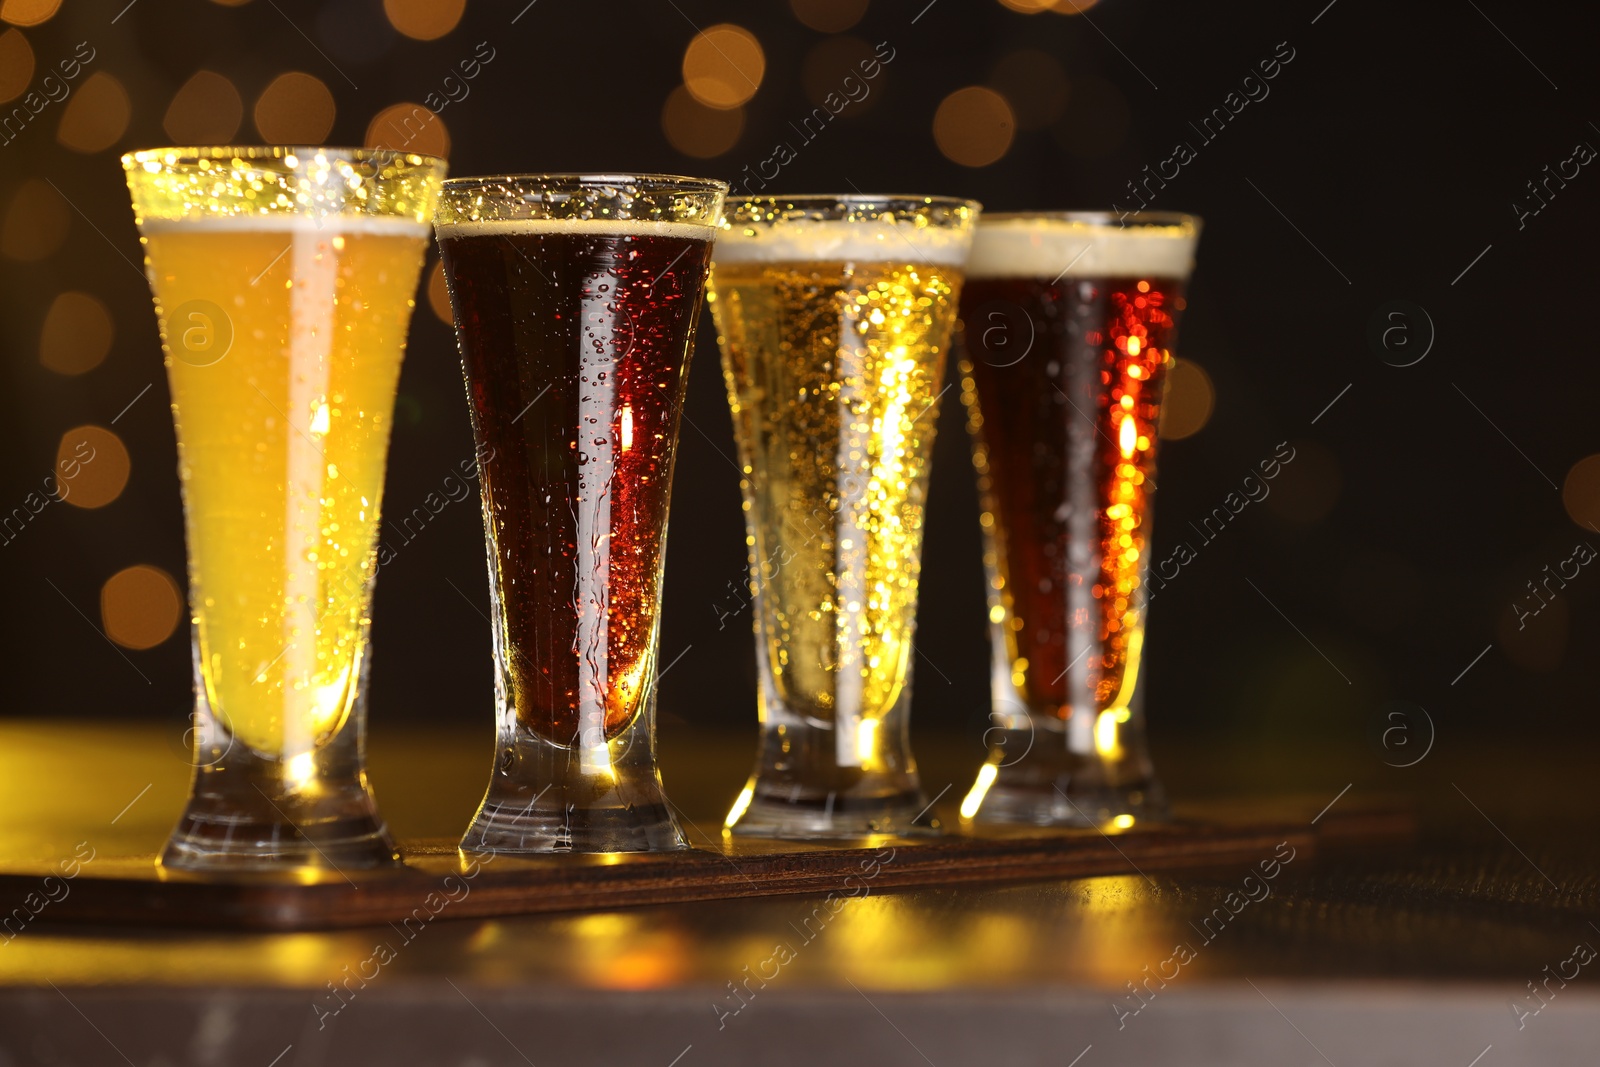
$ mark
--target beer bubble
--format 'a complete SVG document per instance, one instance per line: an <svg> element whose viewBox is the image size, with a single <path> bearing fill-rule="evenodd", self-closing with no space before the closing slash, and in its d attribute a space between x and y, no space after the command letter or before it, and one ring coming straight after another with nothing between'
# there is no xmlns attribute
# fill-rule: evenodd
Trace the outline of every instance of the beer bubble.
<svg viewBox="0 0 1600 1067"><path fill-rule="evenodd" d="M1379 306L1369 318L1367 333L1369 347L1380 360L1393 367L1408 367L1418 363L1429 354L1435 339L1434 325L1427 311L1419 305L1406 300L1394 300Z"/></svg>
<svg viewBox="0 0 1600 1067"><path fill-rule="evenodd" d="M231 347L234 332L231 318L216 304L208 300L198 299L186 302L175 309L167 318L168 345L172 356L195 367L211 366L225 357Z"/></svg>

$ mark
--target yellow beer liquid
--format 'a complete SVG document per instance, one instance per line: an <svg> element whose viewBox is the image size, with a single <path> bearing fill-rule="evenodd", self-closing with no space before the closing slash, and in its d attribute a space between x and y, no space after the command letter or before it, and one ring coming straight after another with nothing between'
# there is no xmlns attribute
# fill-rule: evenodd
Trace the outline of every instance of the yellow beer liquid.
<svg viewBox="0 0 1600 1067"><path fill-rule="evenodd" d="M926 473L937 417L936 406L960 281L959 268L922 263L764 262L714 263L710 295L740 447L754 584L760 589L757 629L766 674L789 712L825 723L872 724L892 708L905 683L914 627Z"/></svg>
<svg viewBox="0 0 1600 1067"><path fill-rule="evenodd" d="M204 698L236 738L264 755L289 759L335 736L358 693L376 563L376 535L396 386L428 229L409 219L281 216L143 223L147 268L156 298L175 416L187 528L190 594Z"/></svg>

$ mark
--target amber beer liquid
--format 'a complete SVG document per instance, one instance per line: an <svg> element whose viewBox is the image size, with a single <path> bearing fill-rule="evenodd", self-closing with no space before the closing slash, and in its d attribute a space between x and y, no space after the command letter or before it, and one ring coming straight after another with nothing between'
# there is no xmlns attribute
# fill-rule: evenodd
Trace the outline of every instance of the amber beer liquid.
<svg viewBox="0 0 1600 1067"><path fill-rule="evenodd" d="M990 821L1095 823L1160 814L1163 802L1143 745L1139 690L1161 395L1173 357L1177 323L1198 233L1198 221L1182 216L1131 216L1127 227L1106 216L988 216L979 227L962 302L963 382L983 503L993 656L994 750L962 812Z"/></svg>
<svg viewBox="0 0 1600 1067"><path fill-rule="evenodd" d="M684 392L720 200L720 183L692 182L675 192L671 179L635 179L629 202L641 209L652 196L679 207L643 218L618 217L629 181L532 178L449 182L437 228L475 433L484 462L481 477L493 610L499 749L488 795L462 845L463 849L617 851L682 847L653 763L653 726L662 576L672 478ZM581 217L527 217L524 195L532 188L594 203Z"/></svg>
<svg viewBox="0 0 1600 1067"><path fill-rule="evenodd" d="M444 163L426 157L385 152L268 146L153 150L123 157L166 355L184 504L196 693L196 770L190 804L162 859L171 866L237 868L304 864L350 867L392 862L397 857L368 790L362 765L369 632L381 505L395 390Z"/></svg>
<svg viewBox="0 0 1600 1067"><path fill-rule="evenodd" d="M733 216L715 256L711 297L739 448L748 532L763 739L757 770L726 822L734 831L802 836L908 829L925 806L906 739L927 470L970 229L971 205L953 201L936 214L941 226L915 212L851 218L761 218Z"/></svg>

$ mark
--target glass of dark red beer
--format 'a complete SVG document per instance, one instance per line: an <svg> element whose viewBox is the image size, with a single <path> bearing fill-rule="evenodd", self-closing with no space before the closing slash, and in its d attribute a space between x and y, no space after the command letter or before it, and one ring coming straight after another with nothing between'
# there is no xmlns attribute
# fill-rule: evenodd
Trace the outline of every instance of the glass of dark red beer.
<svg viewBox="0 0 1600 1067"><path fill-rule="evenodd" d="M531 175L459 179L446 184L436 223L479 455L493 613L497 745L488 791L460 846L464 852L639 851L686 847L662 790L653 752L659 612L670 492L686 379L725 183L667 176Z"/></svg>
<svg viewBox="0 0 1600 1067"><path fill-rule="evenodd" d="M964 820L984 823L1126 827L1165 814L1165 803L1145 746L1140 682L1148 597L1146 587L1160 407L1201 222L1183 214L1034 213L985 215L978 225L960 304L961 375L982 499L992 643L990 754L960 810Z"/></svg>

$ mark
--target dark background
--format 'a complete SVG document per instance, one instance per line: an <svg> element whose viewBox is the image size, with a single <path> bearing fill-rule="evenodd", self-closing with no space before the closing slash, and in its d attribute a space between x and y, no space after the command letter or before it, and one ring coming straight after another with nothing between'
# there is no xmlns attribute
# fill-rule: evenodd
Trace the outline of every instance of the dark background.
<svg viewBox="0 0 1600 1067"><path fill-rule="evenodd" d="M1600 569L1589 568L1520 632L1510 610L1526 583L1600 535L1573 520L1560 489L1573 465L1595 451L1596 345L1589 331L1600 176L1587 167L1520 229L1512 202L1581 141L1600 147L1592 70L1597 19L1583 7L1374 3L1368 0L1218 3L1105 0L1084 16L1022 15L990 0L874 1L851 35L896 49L866 108L848 110L784 170L775 190L920 192L972 196L991 209L1104 208L1182 138L1199 151L1153 205L1206 218L1179 349L1215 381L1216 410L1199 434L1163 446L1156 559L1285 440L1298 450L1266 502L1251 505L1157 598L1149 635L1147 711L1156 739L1229 739L1250 747L1373 746L1397 700L1428 710L1442 745L1593 742ZM116 650L99 631L99 588L112 573L137 562L184 574L175 450L155 323L145 282L117 154L167 142L161 118L174 92L200 67L228 75L246 101L239 142L256 140L249 103L277 73L298 69L321 77L338 99L330 144L360 143L373 114L398 101L421 101L482 40L497 51L466 99L447 108L453 174L604 169L738 176L813 108L800 83L806 55L828 36L800 25L786 4L680 0L601 4L543 0L531 7L472 0L457 30L430 43L394 35L377 0L328 5L262 0L231 9L198 0L142 0L111 23L125 1L68 0L51 21L24 30L42 69L86 39L131 97L132 119L114 147L84 155L56 143L59 104L0 150L0 213L28 178L47 178L74 205L66 244L39 262L0 261L4 385L0 389L0 510L10 510L49 473L62 432L86 422L107 426L148 383L155 386L115 423L133 461L126 491L98 511L52 503L0 556L6 716L165 720L181 731L191 698L187 627L149 651ZM754 722L754 670L748 612L722 623L746 563L730 424L709 315L702 323L677 472L662 641L662 719L718 728ZM477 502L452 504L382 572L375 611L371 728L424 720L492 736L487 585ZM975 498L955 390L942 411L926 542L914 721L979 737L987 710L985 630ZM392 448L385 512L409 513L472 449L453 337L419 295ZM1066 72L1070 96L1048 127L1021 131L1002 160L975 170L945 159L930 132L938 102L1022 47L1049 52ZM755 33L768 62L736 146L709 161L679 154L662 133L662 109L696 29L730 20ZM116 332L109 358L88 374L66 378L39 365L40 324L55 293L89 291L110 307ZM1367 342L1369 321L1394 299L1423 306L1438 333L1427 359L1390 367ZM1296 56L1212 144L1189 129L1282 43ZM1575 478L1570 508L1600 523L1600 509Z"/></svg>

